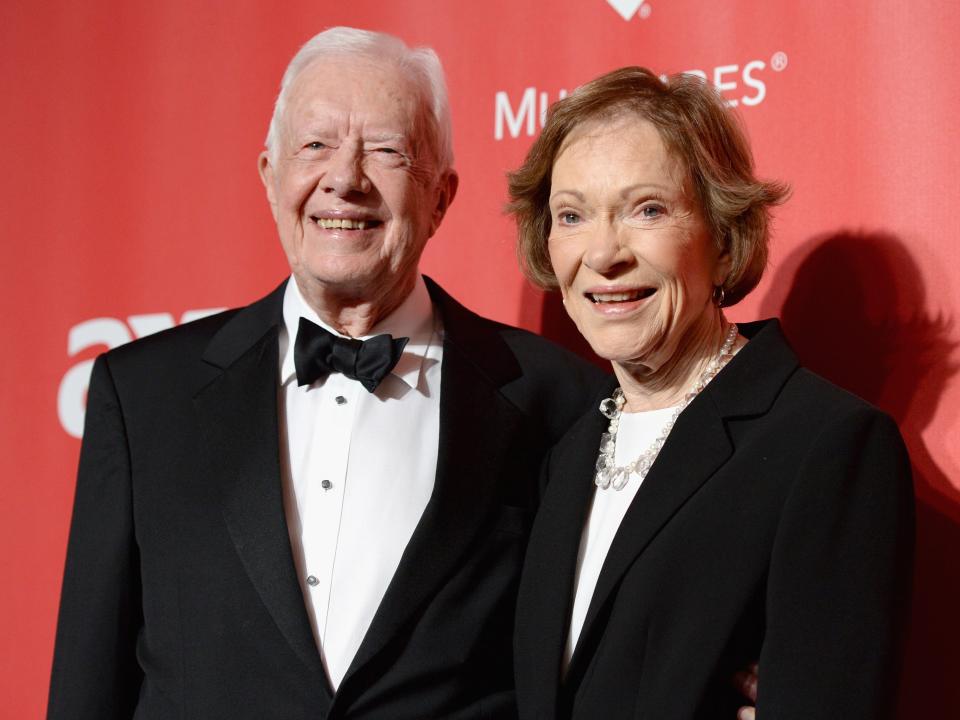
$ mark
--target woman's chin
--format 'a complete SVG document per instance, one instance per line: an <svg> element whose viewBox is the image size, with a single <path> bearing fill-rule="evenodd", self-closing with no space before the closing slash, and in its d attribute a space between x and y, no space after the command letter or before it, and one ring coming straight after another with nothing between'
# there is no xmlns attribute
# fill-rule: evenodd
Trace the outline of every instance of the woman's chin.
<svg viewBox="0 0 960 720"><path fill-rule="evenodd" d="M591 341L590 345L596 355L612 364L625 368L641 368L647 366L648 354L645 350L635 347L625 347L613 345L606 343L592 343Z"/></svg>
<svg viewBox="0 0 960 720"><path fill-rule="evenodd" d="M582 335L597 356L612 363L623 365L643 365L661 350L665 340L661 327L665 324L658 321L632 322L588 322L594 318L581 319L576 323Z"/></svg>

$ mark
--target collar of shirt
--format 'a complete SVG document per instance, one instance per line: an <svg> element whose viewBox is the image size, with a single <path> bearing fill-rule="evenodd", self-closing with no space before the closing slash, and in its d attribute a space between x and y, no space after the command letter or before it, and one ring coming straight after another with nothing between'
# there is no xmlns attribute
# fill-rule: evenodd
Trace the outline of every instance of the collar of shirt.
<svg viewBox="0 0 960 720"><path fill-rule="evenodd" d="M396 309L372 328L371 333L359 339L366 339L379 334L388 333L395 337L408 337L409 341L391 374L396 376L413 389L419 387L421 374L432 345L436 343L441 331L430 297L422 276L418 276L414 289ZM284 386L296 377L293 353L299 322L301 316L336 335L346 337L321 320L317 314L304 300L292 275L286 285L283 302L283 316L284 322L279 339L280 365L280 385Z"/></svg>

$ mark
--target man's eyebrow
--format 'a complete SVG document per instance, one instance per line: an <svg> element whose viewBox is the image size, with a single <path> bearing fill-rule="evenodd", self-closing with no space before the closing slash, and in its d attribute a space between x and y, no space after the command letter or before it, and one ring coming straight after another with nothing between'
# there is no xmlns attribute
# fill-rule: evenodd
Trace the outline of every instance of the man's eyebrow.
<svg viewBox="0 0 960 720"><path fill-rule="evenodd" d="M378 133L372 133L364 137L364 143L396 142L407 143L408 139L406 135L402 133L397 133L382 132Z"/></svg>
<svg viewBox="0 0 960 720"><path fill-rule="evenodd" d="M316 124L303 127L296 135L299 137L314 137L318 136L323 137L328 137L336 133L335 131L331 126L327 125Z"/></svg>

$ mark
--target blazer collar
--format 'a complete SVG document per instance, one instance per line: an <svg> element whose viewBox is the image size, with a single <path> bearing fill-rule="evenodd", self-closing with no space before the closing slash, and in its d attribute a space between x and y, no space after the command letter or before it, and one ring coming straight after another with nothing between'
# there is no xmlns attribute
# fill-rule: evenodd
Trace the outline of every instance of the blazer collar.
<svg viewBox="0 0 960 720"><path fill-rule="evenodd" d="M440 314L444 329L444 353L442 362L439 453L433 493L367 633L336 695L341 697L363 687L362 679L372 661L419 612L458 564L498 504L493 486L507 460L508 442L522 420L521 413L499 393L499 387L523 374L518 363L492 322L483 320L459 304L429 278L425 279L432 300ZM258 593L298 657L319 676L326 677L311 632L293 562L284 514L279 463L278 422L276 398L279 369L278 334L281 323L285 282L265 298L236 312L210 341L202 359L223 371L194 396L210 454L210 471L222 488L224 517L238 552Z"/></svg>
<svg viewBox="0 0 960 720"><path fill-rule="evenodd" d="M420 386L420 380L432 345L439 345L440 339L436 325L433 305L422 276L418 276L413 290L393 312L376 323L362 339L367 339L386 332L395 337L407 337L408 341L401 356L390 373L416 391ZM335 328L327 324L303 298L292 276L285 287L282 303L283 324L280 335L280 382L283 386L296 378L294 351L301 317L323 328L332 334L343 337Z"/></svg>
<svg viewBox="0 0 960 720"><path fill-rule="evenodd" d="M283 299L287 280L285 280L267 296L247 306L232 312L232 316L210 340L202 356L204 362L222 369L228 368L247 351L262 340L265 334L277 328L283 322L282 311Z"/></svg>
<svg viewBox="0 0 960 720"><path fill-rule="evenodd" d="M550 718L563 716L557 710L563 652L569 627L581 533L587 519L594 486L592 480L601 434L606 430L607 420L595 409L580 418L554 449L545 468L549 484L537 513L525 561L519 593L515 640L515 671L520 704L537 710L537 717ZM617 387L612 378L607 390L595 398L594 408Z"/></svg>
<svg viewBox="0 0 960 720"><path fill-rule="evenodd" d="M783 386L799 365L799 361L784 336L779 320L773 319L738 324L739 333L750 340L747 344L703 391L714 403L721 417L728 418L761 414L769 410Z"/></svg>
<svg viewBox="0 0 960 720"><path fill-rule="evenodd" d="M429 278L424 279L444 325L444 349L442 365L439 450L434 491L367 633L334 699L326 683L326 700L341 703L362 692L367 677L377 674L375 659L414 621L470 549L471 545L498 507L495 484L508 461L509 441L519 430L524 416L498 390L522 375L521 367L500 334L498 324L484 320L460 305ZM284 283L266 298L236 312L210 341L202 359L223 372L196 393L194 400L209 450L209 474L222 488L223 514L234 544L255 588L293 650L318 678L326 678L314 641L294 567L284 512L279 464L278 420L276 398L279 369L278 339L284 289Z"/></svg>
<svg viewBox="0 0 960 720"><path fill-rule="evenodd" d="M492 385L500 388L523 373L511 350L495 330L499 325L480 317L460 304L428 276L422 276L430 296L440 315L444 329L444 346L456 346L466 362ZM204 361L218 368L227 368L271 330L283 324L283 303L287 279L266 297L237 311L211 339L202 357Z"/></svg>
<svg viewBox="0 0 960 720"><path fill-rule="evenodd" d="M466 308L448 294L431 278L423 276L431 298L438 310L444 326L444 348L453 347L458 350L457 356L465 362L491 386L499 388L522 375L522 370L514 355L497 330L502 326L482 318Z"/></svg>
<svg viewBox="0 0 960 720"><path fill-rule="evenodd" d="M522 374L520 366L492 323L476 316L447 295L435 282L426 277L428 289L445 325L441 383L439 452L433 493L360 647L339 688L337 698L346 698L360 691L380 671L375 660L399 634L409 629L444 582L454 573L500 504L496 486L509 459L510 438L520 430L523 414L500 394L499 387Z"/></svg>
<svg viewBox="0 0 960 720"><path fill-rule="evenodd" d="M202 359L222 372L194 395L194 401L207 450L207 474L220 488L223 517L238 554L258 594L292 649L318 680L326 677L316 648L295 569L285 517L279 459L280 455L277 392L279 372L278 333L282 318L283 284L262 300L235 312L208 344ZM330 693L328 686L322 695L328 704Z"/></svg>
<svg viewBox="0 0 960 720"><path fill-rule="evenodd" d="M740 333L751 340L681 414L621 524L605 560L564 683L576 687L601 636L603 615L607 612L624 573L683 504L727 461L734 451L724 424L733 417L761 415L769 410L787 379L798 367L797 358L786 343L777 320L740 324ZM559 564L555 554L537 559L536 535L531 548L533 577L526 591L538 596L541 607L552 607L555 615L541 621L545 634L541 651L531 647L527 652L542 653L539 667L556 667L555 685L539 688L544 700L557 697L561 655L568 630L577 555L593 489L592 476L601 433L605 431L606 421L599 412L592 412L583 418L555 453L549 489L537 523L544 536L554 538L553 551L563 549ZM546 599L551 595L565 599L561 602ZM523 601L536 607L537 598Z"/></svg>

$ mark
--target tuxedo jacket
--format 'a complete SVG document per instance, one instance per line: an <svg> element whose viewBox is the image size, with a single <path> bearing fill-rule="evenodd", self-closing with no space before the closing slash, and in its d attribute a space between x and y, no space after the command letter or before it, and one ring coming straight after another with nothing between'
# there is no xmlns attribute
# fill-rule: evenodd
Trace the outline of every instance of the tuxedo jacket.
<svg viewBox="0 0 960 720"><path fill-rule="evenodd" d="M296 576L283 507L278 442L278 332L282 324L283 285L262 301L130 343L98 358L93 369L55 646L48 717L57 720L157 720L379 718L478 718L514 716L511 641L519 573L537 495L536 474L547 450L581 413L604 380L601 371L533 334L477 317L427 281L445 331L441 381L439 454L433 493L358 652L335 695L326 679Z"/></svg>
<svg viewBox="0 0 960 720"><path fill-rule="evenodd" d="M844 718L874 720L891 714L900 624L909 590L913 535L913 502L909 462L897 428L888 416L799 366L774 320L740 326L750 341L681 414L627 512L607 554L570 664L561 678L561 660L569 625L579 544L592 498L594 466L607 420L594 409L582 418L549 456L545 472L547 487L531 536L518 602L515 666L520 717L524 719L733 719L743 700L732 689L733 674L759 659L758 717L764 720Z"/></svg>

